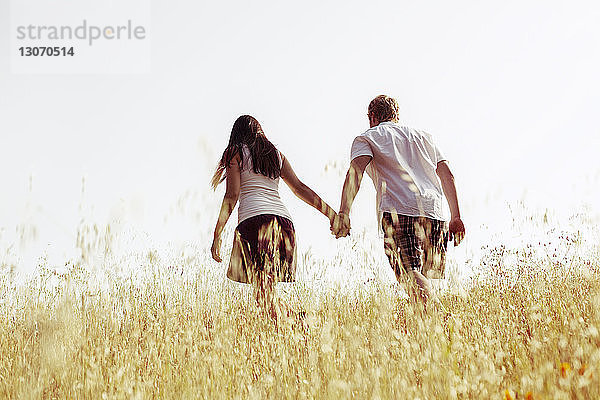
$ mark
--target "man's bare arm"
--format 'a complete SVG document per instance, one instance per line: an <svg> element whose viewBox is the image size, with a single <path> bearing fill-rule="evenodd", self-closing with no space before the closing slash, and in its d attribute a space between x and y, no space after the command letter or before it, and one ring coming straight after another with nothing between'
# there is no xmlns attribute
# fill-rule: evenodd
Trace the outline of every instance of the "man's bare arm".
<svg viewBox="0 0 600 400"><path fill-rule="evenodd" d="M437 164L436 172L440 179L445 196L448 202L451 213L451 220L449 226L450 233L454 236L455 245L458 245L463 238L465 233L465 228L461 218L457 192L454 177L446 161L442 161Z"/></svg>
<svg viewBox="0 0 600 400"><path fill-rule="evenodd" d="M352 205L360 186L364 172L372 157L366 155L364 156L360 156L352 160L349 168L347 172L342 192L340 208L338 216L339 217L333 225L332 223L332 232L338 237L348 236L350 229L349 212L350 212Z"/></svg>
<svg viewBox="0 0 600 400"><path fill-rule="evenodd" d="M340 209L340 213L349 214L352 205L360 186L364 172L367 166L373 157L365 155L354 158L351 162L346 177L343 188Z"/></svg>

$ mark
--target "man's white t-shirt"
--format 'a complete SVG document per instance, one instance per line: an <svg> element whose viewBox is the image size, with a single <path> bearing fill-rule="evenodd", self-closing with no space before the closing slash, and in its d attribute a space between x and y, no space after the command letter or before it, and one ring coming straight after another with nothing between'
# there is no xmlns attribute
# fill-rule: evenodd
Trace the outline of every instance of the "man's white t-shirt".
<svg viewBox="0 0 600 400"><path fill-rule="evenodd" d="M377 207L380 212L390 212L410 216L421 216L439 220L448 220L445 205L445 198L439 177L436 172L437 164L445 159L438 147L434 144L432 136L426 132L402 126L392 122L384 122L355 138L351 151L351 159L366 155L373 157L366 170L373 181L377 194Z"/></svg>

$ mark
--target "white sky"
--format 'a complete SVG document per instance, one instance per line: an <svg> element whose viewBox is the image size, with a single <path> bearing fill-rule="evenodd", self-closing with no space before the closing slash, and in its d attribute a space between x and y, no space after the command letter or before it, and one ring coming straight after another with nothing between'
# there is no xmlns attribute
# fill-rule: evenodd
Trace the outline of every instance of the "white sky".
<svg viewBox="0 0 600 400"><path fill-rule="evenodd" d="M193 221L196 232L211 233L220 197L209 194L208 177L227 141L233 121L241 114L250 113L261 121L268 137L288 156L300 177L337 209L341 179L324 178L324 165L337 159L345 167L352 138L367 128L366 107L373 96L384 93L398 98L403 122L430 131L450 160L458 181L465 217L472 226L485 222L486 201L513 201L527 193L539 206L567 210L581 202L600 204L597 188L600 178L598 110L600 106L600 4L594 1L488 1L349 1L327 2L225 1L205 3L177 0L152 3L152 22L148 31L152 49L152 73L141 75L14 75L9 72L8 2L0 3L0 118L0 222L5 240L13 235L16 225L31 216L38 224L40 242L62 242L73 237L80 217L81 181L86 178L86 204L95 206L95 218L102 222L120 215L160 236L163 218L187 189L198 191L213 207ZM306 246L328 234L326 222L288 194L284 195L297 222L301 242ZM357 221L368 221L372 209L358 209ZM28 195L29 175L33 176L33 192Z"/></svg>

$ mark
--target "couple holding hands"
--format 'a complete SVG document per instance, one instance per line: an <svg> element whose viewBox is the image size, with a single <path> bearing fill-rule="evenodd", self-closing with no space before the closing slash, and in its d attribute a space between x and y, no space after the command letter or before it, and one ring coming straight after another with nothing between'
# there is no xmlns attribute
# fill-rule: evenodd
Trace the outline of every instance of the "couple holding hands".
<svg viewBox="0 0 600 400"><path fill-rule="evenodd" d="M295 281L296 261L296 243L294 227L289 212L279 197L278 186L281 177L295 195L318 210L329 219L332 233L338 238L348 236L351 229L349 214L365 170L375 184L380 225L383 232L385 252L398 280L406 283L409 295L426 303L431 294L430 278L440 278L444 275L446 250L449 239L457 246L464 237L465 230L460 214L454 178L446 160L429 133L399 125L399 107L395 99L382 94L371 101L368 108L370 129L354 139L351 150L351 162L345 180L338 214L297 177L288 161L265 136L259 123L255 118L244 114L235 121L229 141L212 180L213 189L226 180L226 189L216 226L211 250L213 259L220 263L221 234L239 199L238 220L227 276L232 281L254 284L257 301L273 318L277 319L277 311L273 300L275 283ZM451 214L450 222L445 219L443 201L448 203Z"/></svg>

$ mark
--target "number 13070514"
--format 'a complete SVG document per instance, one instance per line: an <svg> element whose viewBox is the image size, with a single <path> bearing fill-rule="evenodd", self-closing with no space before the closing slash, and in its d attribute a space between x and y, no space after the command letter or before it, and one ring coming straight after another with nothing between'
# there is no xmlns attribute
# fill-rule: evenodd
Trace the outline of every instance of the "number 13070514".
<svg viewBox="0 0 600 400"><path fill-rule="evenodd" d="M75 52L73 47L19 47L19 52L20 56L25 57L38 57L47 56L51 57L62 56L74 56Z"/></svg>

